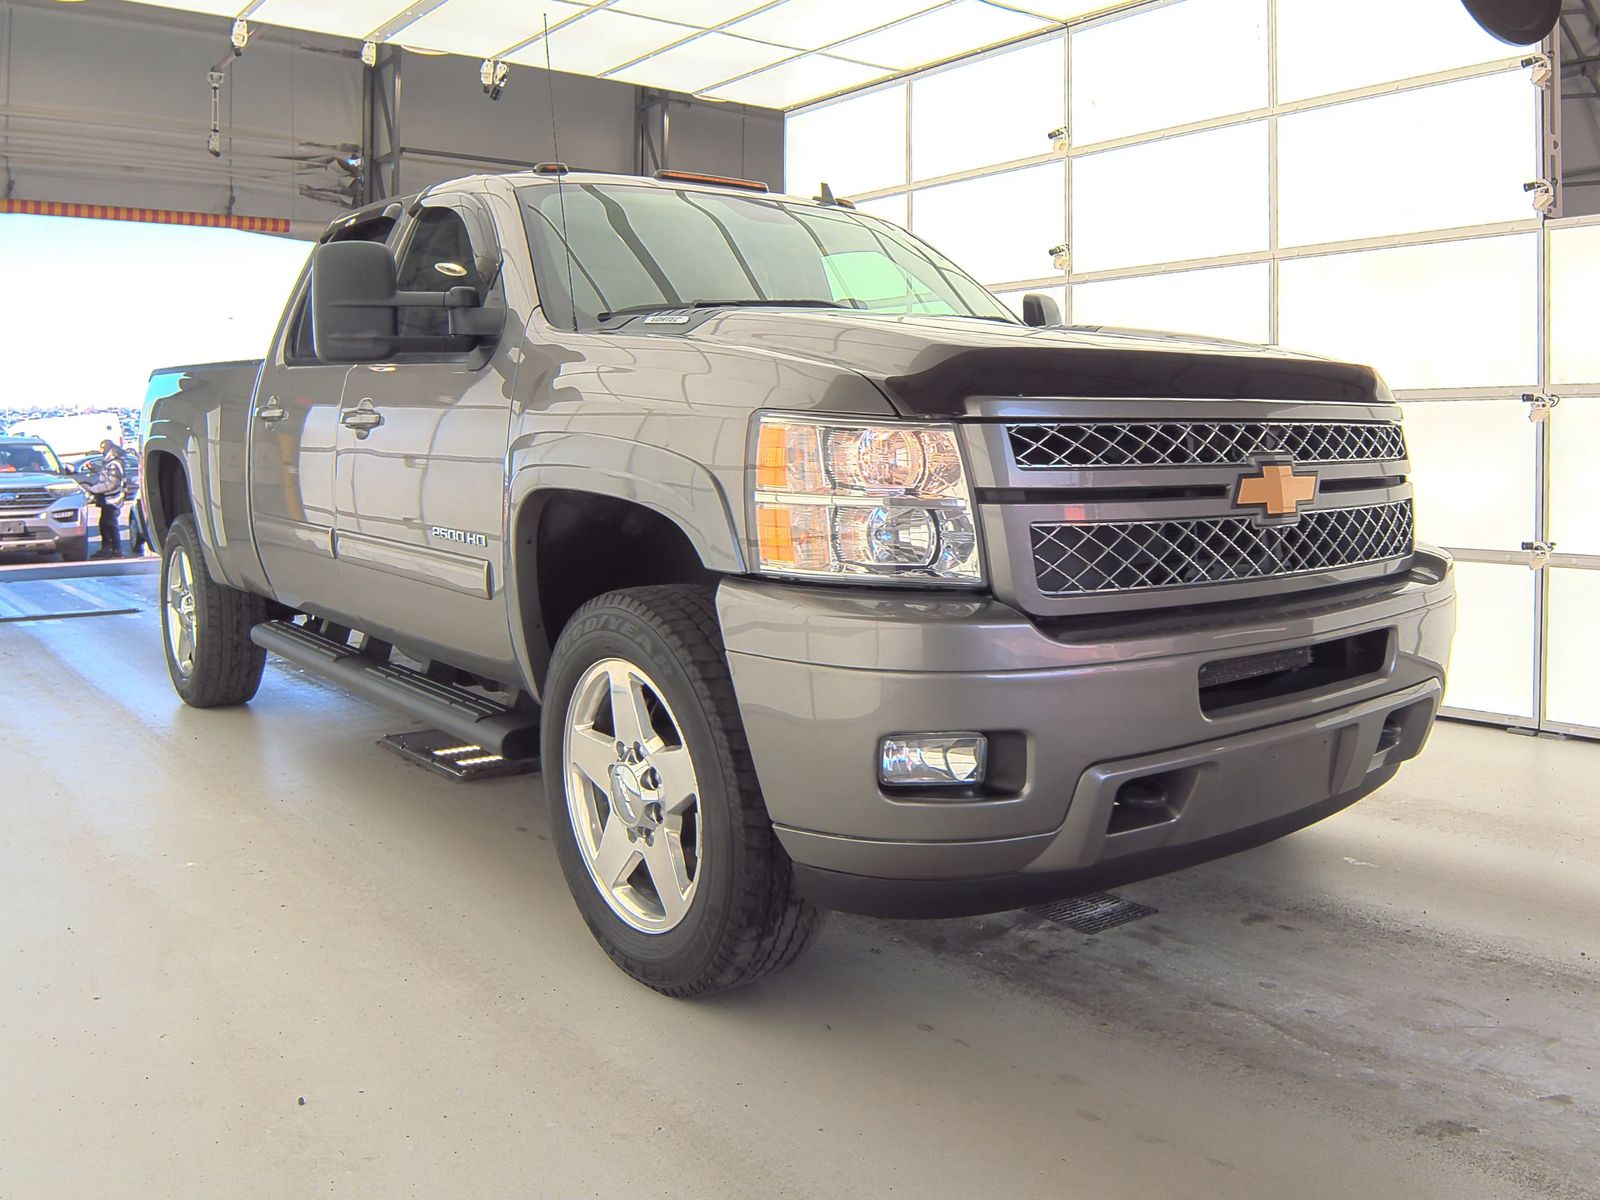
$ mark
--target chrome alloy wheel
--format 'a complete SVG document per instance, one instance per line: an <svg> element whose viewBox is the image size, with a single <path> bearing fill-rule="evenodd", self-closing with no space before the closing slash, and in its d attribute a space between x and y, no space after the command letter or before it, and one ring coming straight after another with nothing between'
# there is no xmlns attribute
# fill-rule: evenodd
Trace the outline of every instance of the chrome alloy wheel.
<svg viewBox="0 0 1600 1200"><path fill-rule="evenodd" d="M608 658L591 665L579 679L568 706L563 734L563 768L568 812L581 857L609 908L630 927L648 934L664 934L679 925L690 908L700 876L702 840L697 778L681 727L658 685L641 668L623 659Z"/></svg>
<svg viewBox="0 0 1600 1200"><path fill-rule="evenodd" d="M179 674L184 679L188 679L194 671L198 629L193 566L187 550L182 545L175 547L168 562L164 621L169 649Z"/></svg>

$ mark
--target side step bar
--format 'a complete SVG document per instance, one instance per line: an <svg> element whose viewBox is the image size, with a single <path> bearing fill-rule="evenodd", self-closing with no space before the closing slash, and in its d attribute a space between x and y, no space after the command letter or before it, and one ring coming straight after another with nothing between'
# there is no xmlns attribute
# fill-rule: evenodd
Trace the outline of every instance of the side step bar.
<svg viewBox="0 0 1600 1200"><path fill-rule="evenodd" d="M367 657L355 648L288 621L276 620L255 625L250 632L253 643L376 703L401 710L431 726L507 759L530 758L538 753L539 717L505 707L469 689L432 680L417 670Z"/></svg>

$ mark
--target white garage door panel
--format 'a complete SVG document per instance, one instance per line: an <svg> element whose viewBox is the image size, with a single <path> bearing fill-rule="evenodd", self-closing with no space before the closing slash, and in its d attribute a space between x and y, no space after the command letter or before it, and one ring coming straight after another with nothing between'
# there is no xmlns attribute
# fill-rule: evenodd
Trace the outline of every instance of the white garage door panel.
<svg viewBox="0 0 1600 1200"><path fill-rule="evenodd" d="M1600 382L1600 286L1600 225L1588 225L1551 229L1550 242L1552 383L1559 384Z"/></svg>
<svg viewBox="0 0 1600 1200"><path fill-rule="evenodd" d="M1458 624L1444 703L1449 707L1528 718L1533 716L1534 612L1535 573L1525 567L1459 562L1455 565L1458 593Z"/></svg>
<svg viewBox="0 0 1600 1200"><path fill-rule="evenodd" d="M908 195L901 194L857 203L858 211L887 220L904 228L909 228L909 210Z"/></svg>
<svg viewBox="0 0 1600 1200"><path fill-rule="evenodd" d="M1565 569L1554 569L1550 581L1550 641L1554 651L1549 658L1547 716L1554 721L1600 729L1600 637L1595 636L1596 613L1600 613L1600 571Z"/></svg>
<svg viewBox="0 0 1600 1200"><path fill-rule="evenodd" d="M1521 52L1490 37L1470 18L1458 0L1277 0L1278 89L1280 101L1288 102L1458 67L1522 56Z"/></svg>
<svg viewBox="0 0 1600 1200"><path fill-rule="evenodd" d="M907 89L903 84L789 116L785 129L785 190L800 195L815 195L819 183L826 180L840 196L889 188L906 182Z"/></svg>
<svg viewBox="0 0 1600 1200"><path fill-rule="evenodd" d="M1551 417L1551 442L1552 450L1550 494L1551 537L1559 552L1600 556L1600 398L1564 396Z"/></svg>
<svg viewBox="0 0 1600 1200"><path fill-rule="evenodd" d="M1461 400L1406 404L1405 431L1412 460L1419 538L1432 544L1461 548L1516 550L1536 529L1536 427L1527 418L1527 407L1519 400L1484 400Z"/></svg>
<svg viewBox="0 0 1600 1200"><path fill-rule="evenodd" d="M1294 246L1526 219L1534 215L1522 185L1538 173L1538 93L1525 72L1519 71L1411 91L1285 116L1279 122L1280 244Z"/></svg>
<svg viewBox="0 0 1600 1200"><path fill-rule="evenodd" d="M1265 122L1255 122L1085 156L1074 161L1072 181L1074 270L1084 272L1264 250L1268 244L1267 133Z"/></svg>
<svg viewBox="0 0 1600 1200"><path fill-rule="evenodd" d="M1269 341L1269 268L1265 263L1173 273L1074 285L1073 292L1073 318L1075 323L1167 330L1260 343Z"/></svg>
<svg viewBox="0 0 1600 1200"><path fill-rule="evenodd" d="M1533 385L1537 377L1537 234L1515 235L1288 260L1280 264L1280 340L1284 345L1376 366L1394 388L1413 389Z"/></svg>
<svg viewBox="0 0 1600 1200"><path fill-rule="evenodd" d="M930 75L913 82L911 96L911 170L913 179L928 179L1043 154L1052 147L1048 134L1065 123L1064 71L1065 53L1064 38L1055 38Z"/></svg>
<svg viewBox="0 0 1600 1200"><path fill-rule="evenodd" d="M912 204L912 230L985 284L1040 278L1055 273L1050 249L1065 241L1065 164L1051 163L964 182L942 185L915 192Z"/></svg>
<svg viewBox="0 0 1600 1200"><path fill-rule="evenodd" d="M1267 0L1185 0L1076 32L1072 47L1072 134L1075 144L1086 145L1148 131L1264 107L1268 101Z"/></svg>

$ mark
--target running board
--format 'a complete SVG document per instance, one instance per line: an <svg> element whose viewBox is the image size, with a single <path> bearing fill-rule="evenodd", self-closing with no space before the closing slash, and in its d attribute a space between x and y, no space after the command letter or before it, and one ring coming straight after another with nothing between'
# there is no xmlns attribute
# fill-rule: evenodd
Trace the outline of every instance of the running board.
<svg viewBox="0 0 1600 1200"><path fill-rule="evenodd" d="M374 703L400 710L483 750L509 760L535 756L538 748L539 717L505 707L467 688L436 681L413 669L367 657L353 647L287 621L276 620L258 624L250 630L253 643Z"/></svg>

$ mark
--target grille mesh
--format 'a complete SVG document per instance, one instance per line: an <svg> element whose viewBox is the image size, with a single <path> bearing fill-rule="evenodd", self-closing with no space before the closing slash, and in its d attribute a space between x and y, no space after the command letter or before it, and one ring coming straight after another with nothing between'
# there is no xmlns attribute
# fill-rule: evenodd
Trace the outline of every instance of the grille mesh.
<svg viewBox="0 0 1600 1200"><path fill-rule="evenodd" d="M1034 564L1040 592L1050 596L1088 595L1253 580L1366 564L1403 556L1413 550L1413 520L1410 500L1370 506L1308 511L1293 525L1261 525L1248 516L1119 523L1035 524L1031 529Z"/></svg>
<svg viewBox="0 0 1600 1200"><path fill-rule="evenodd" d="M46 509L56 497L45 488L33 487L8 488L0 481L0 516L36 515Z"/></svg>
<svg viewBox="0 0 1600 1200"><path fill-rule="evenodd" d="M1009 441L1018 467L1029 470L1137 466L1225 466L1250 464L1256 456L1266 453L1290 454L1297 463L1333 463L1401 460L1406 456L1405 439L1398 424L1347 422L1170 422L1106 422L1019 424L1008 426Z"/></svg>

